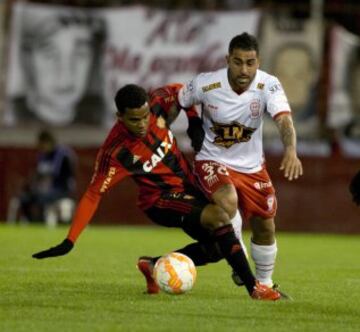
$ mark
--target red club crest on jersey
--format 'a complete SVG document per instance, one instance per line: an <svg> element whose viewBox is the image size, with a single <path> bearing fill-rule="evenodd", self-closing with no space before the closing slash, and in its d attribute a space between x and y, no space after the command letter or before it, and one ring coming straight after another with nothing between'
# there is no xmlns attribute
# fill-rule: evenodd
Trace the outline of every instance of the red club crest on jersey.
<svg viewBox="0 0 360 332"><path fill-rule="evenodd" d="M259 118L261 114L261 104L259 99L253 99L250 104L251 118L254 119Z"/></svg>

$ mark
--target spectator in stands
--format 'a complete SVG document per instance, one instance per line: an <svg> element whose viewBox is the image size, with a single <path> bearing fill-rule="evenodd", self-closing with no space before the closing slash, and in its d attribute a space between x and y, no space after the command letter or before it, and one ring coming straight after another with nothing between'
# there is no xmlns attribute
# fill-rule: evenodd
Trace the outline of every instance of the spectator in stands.
<svg viewBox="0 0 360 332"><path fill-rule="evenodd" d="M353 177L351 180L349 187L350 192L352 196L353 201L356 205L360 206L360 171L358 171Z"/></svg>
<svg viewBox="0 0 360 332"><path fill-rule="evenodd" d="M101 18L89 16L87 11L79 9L56 9L37 7L29 7L25 5L24 10L15 12L15 21L20 28L20 48L19 55L20 67L23 77L23 88L12 100L10 111L11 115L8 122L14 124L34 122L62 126L74 123L98 125L105 121L105 108L102 93L100 63L105 35L105 24Z"/></svg>
<svg viewBox="0 0 360 332"><path fill-rule="evenodd" d="M44 221L49 226L54 226L59 222L70 222L74 208L75 182L75 174L76 160L74 152L68 147L57 144L54 135L48 131L44 130L39 133L38 138L38 145L39 153L35 172L24 185L22 191L18 197L12 199L10 203L8 218L9 223L19 220L32 221Z"/></svg>

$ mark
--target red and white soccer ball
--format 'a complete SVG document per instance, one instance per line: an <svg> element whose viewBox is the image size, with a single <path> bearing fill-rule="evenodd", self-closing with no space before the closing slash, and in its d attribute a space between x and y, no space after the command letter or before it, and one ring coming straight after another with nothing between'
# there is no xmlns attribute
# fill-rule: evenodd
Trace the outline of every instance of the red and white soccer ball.
<svg viewBox="0 0 360 332"><path fill-rule="evenodd" d="M160 258L156 263L154 269L154 277L161 290L171 294L180 294L185 293L191 290L196 280L196 276L197 274L195 266L193 262L190 258L185 255L180 253L172 252Z"/></svg>

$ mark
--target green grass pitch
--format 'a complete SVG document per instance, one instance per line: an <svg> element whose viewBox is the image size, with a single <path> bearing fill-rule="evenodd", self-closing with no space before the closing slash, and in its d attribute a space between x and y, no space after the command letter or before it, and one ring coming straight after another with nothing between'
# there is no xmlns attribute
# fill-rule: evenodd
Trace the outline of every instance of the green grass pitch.
<svg viewBox="0 0 360 332"><path fill-rule="evenodd" d="M261 302L251 300L247 295L245 289L236 287L230 279L230 268L223 262L198 268L197 282L190 293L178 296L165 294L144 295L145 283L142 276L135 267L138 255L158 255L186 245L190 240L179 230L173 230L157 227L89 227L78 241L74 250L67 256L39 261L31 258L32 253L60 243L68 230L64 228L50 230L40 226L14 226L0 225L0 331L179 331L270 331L332 332L360 331L360 236L314 235L278 233L279 254L274 279L281 284L281 288L293 297L295 301ZM245 233L245 238L248 244L249 234Z"/></svg>

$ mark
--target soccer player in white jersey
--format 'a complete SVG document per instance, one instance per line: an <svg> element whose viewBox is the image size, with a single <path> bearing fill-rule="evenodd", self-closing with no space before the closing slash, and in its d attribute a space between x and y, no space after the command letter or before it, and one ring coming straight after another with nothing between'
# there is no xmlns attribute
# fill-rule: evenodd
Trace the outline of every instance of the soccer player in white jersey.
<svg viewBox="0 0 360 332"><path fill-rule="evenodd" d="M301 161L297 158L296 145L296 134L291 115L291 110L283 88L277 78L259 69L259 50L256 38L248 33L243 33L234 37L229 44L229 53L226 57L227 67L214 72L202 73L189 82L179 91L178 100L183 108L196 104L201 104L203 121L202 128L196 129L204 132L203 144L195 156L195 172L203 190L214 202L224 208L233 220L240 220L239 208L245 221L249 221L252 232L250 251L256 266L256 277L262 284L273 286L272 276L276 258L277 249L274 218L276 213L277 203L274 189L266 168L263 151L262 136L263 116L267 111L276 123L284 148L284 152L280 167L287 179L292 181L303 174Z"/></svg>

